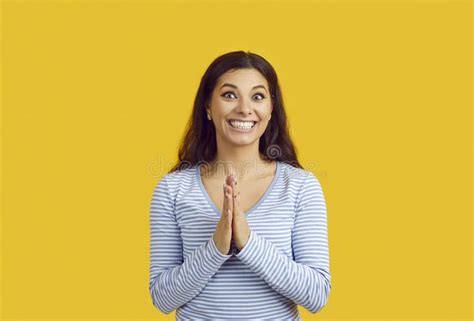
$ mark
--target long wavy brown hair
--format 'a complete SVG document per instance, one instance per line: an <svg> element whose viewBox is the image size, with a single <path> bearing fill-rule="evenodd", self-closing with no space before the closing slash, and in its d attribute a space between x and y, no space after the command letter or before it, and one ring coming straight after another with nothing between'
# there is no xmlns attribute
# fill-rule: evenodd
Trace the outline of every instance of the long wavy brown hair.
<svg viewBox="0 0 474 321"><path fill-rule="evenodd" d="M260 72L268 81L273 107L272 116L263 135L259 138L259 150L264 160L274 160L284 162L298 168L303 168L297 158L296 149L290 138L285 110L281 92L276 72L269 62L260 55L246 51L234 51L219 56L209 65L201 80L194 102L193 112L186 126L186 133L181 141L178 156L178 161L168 173L191 167L202 162L209 162L214 160L217 151L216 134L213 122L207 121L205 107L209 102L210 98L220 76L230 70L252 68Z"/></svg>

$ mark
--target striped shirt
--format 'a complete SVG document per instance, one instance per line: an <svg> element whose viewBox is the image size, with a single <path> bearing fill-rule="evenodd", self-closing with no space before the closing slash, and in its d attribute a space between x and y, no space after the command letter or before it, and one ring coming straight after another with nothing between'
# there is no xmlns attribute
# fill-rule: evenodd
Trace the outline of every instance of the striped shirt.
<svg viewBox="0 0 474 321"><path fill-rule="evenodd" d="M165 174L155 186L150 205L150 269L149 288L153 305L167 315L176 309L176 320L246 320L265 319L302 320L296 306L300 305L313 314L326 306L331 288L331 276L329 268L329 261L326 202L319 181L312 172L277 161L275 174L267 190L254 206L245 213L250 230L250 237L240 252L232 245L232 251L226 256L219 251L212 237L221 214L209 196L203 184L198 165Z"/></svg>

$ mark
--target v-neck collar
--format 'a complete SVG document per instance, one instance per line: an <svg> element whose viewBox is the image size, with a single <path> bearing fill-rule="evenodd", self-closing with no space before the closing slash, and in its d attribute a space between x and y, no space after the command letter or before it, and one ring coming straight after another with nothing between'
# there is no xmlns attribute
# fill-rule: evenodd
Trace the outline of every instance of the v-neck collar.
<svg viewBox="0 0 474 321"><path fill-rule="evenodd" d="M270 184L267 188L265 192L261 197L249 210L245 212L246 216L247 216L255 211L265 199L266 199L273 189L274 186L280 175L280 170L281 165L279 161L276 161L276 169L274 175ZM218 216L220 218L222 214L214 203L211 199L202 181L201 173L199 163L195 167L195 172L198 185L202 193L213 210Z"/></svg>

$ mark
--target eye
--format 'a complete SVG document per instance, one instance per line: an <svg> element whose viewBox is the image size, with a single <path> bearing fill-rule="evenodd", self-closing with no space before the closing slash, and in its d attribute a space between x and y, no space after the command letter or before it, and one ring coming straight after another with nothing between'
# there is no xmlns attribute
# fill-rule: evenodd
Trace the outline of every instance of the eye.
<svg viewBox="0 0 474 321"><path fill-rule="evenodd" d="M232 91L227 91L229 92L225 92L224 94L220 95L225 98L230 98L226 96L229 94L236 96L235 95ZM259 93L258 92L255 96L254 94L254 98L256 96L261 96L262 98L256 100L261 100L265 99L265 96L263 94Z"/></svg>
<svg viewBox="0 0 474 321"><path fill-rule="evenodd" d="M224 94L220 95L225 98L230 98L225 96L228 94L230 94L234 95L234 93L230 91L227 91L229 92L225 92Z"/></svg>

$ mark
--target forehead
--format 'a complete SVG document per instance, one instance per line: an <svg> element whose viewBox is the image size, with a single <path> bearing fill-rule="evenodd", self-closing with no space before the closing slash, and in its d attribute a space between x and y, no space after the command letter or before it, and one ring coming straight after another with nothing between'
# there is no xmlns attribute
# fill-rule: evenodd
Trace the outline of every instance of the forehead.
<svg viewBox="0 0 474 321"><path fill-rule="evenodd" d="M229 83L235 85L240 89L249 90L254 86L259 85L264 85L268 90L268 83L264 76L256 69L237 69L235 70L230 70L226 72L220 76L217 82L216 87L218 89L225 83Z"/></svg>

